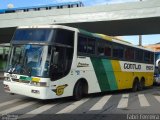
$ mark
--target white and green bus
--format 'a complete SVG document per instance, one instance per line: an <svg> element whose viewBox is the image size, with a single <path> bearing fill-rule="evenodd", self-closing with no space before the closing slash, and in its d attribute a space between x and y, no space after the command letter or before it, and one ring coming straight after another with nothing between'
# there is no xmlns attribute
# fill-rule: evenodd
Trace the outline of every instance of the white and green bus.
<svg viewBox="0 0 160 120"><path fill-rule="evenodd" d="M11 41L11 49L8 61L7 70L4 75L5 77L4 84L4 88L6 92L18 94L35 98L40 99L51 99L72 96L77 100L81 98L86 94L108 91L127 89L131 89L134 91L141 90L145 87L153 85L154 61L154 53L147 49L141 47L135 46L126 42L115 40L114 38L104 35L96 34L75 28L65 26L57 25L50 25L46 26L30 26L18 27Z"/></svg>

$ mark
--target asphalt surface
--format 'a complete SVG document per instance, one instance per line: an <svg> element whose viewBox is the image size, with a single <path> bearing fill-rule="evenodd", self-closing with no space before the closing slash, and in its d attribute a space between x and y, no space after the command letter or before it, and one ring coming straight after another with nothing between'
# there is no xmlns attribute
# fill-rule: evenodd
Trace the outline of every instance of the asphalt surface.
<svg viewBox="0 0 160 120"><path fill-rule="evenodd" d="M51 100L39 100L19 95L11 95L7 93L4 92L3 87L3 83L4 82L0 81L0 119L5 120L21 119L24 120L80 120L134 120L160 120L160 87L158 86L154 86L150 88L144 89L146 90L136 92L134 93L128 90L122 91L118 91L102 93L94 94L89 95L79 101L74 101L71 97L67 98Z"/></svg>

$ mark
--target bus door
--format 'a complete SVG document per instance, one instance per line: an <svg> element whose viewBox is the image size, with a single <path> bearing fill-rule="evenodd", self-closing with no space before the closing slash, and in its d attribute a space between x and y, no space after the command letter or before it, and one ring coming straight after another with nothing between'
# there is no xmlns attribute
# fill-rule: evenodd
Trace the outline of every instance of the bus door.
<svg viewBox="0 0 160 120"><path fill-rule="evenodd" d="M50 66L50 74L51 80L56 80L66 76L69 72L71 68L72 61L73 55L73 48L64 46L56 46L52 47L52 54Z"/></svg>
<svg viewBox="0 0 160 120"><path fill-rule="evenodd" d="M74 34L75 32L68 30L60 29L56 29L55 32L55 36L53 37L54 45L52 45L52 54L50 66L50 74L51 80L56 80L66 76L69 72L70 71L73 57L74 41Z"/></svg>

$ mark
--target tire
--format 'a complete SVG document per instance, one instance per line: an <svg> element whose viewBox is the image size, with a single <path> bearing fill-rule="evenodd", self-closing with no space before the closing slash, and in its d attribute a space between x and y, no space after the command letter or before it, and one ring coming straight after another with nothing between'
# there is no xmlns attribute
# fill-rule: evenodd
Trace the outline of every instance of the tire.
<svg viewBox="0 0 160 120"><path fill-rule="evenodd" d="M139 81L135 80L132 86L132 92L136 92L138 89L138 82Z"/></svg>
<svg viewBox="0 0 160 120"><path fill-rule="evenodd" d="M74 90L73 95L74 100L78 100L82 99L83 95L83 89L82 82L78 82L75 86Z"/></svg>
<svg viewBox="0 0 160 120"><path fill-rule="evenodd" d="M143 79L139 82L138 86L138 90L140 90L140 91L144 89L144 80Z"/></svg>

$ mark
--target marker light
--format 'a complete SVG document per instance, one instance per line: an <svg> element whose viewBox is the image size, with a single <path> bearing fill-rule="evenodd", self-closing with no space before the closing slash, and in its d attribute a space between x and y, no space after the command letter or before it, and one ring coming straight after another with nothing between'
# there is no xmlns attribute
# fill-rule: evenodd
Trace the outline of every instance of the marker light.
<svg viewBox="0 0 160 120"><path fill-rule="evenodd" d="M32 82L39 82L40 80L40 78L33 77L32 80Z"/></svg>

